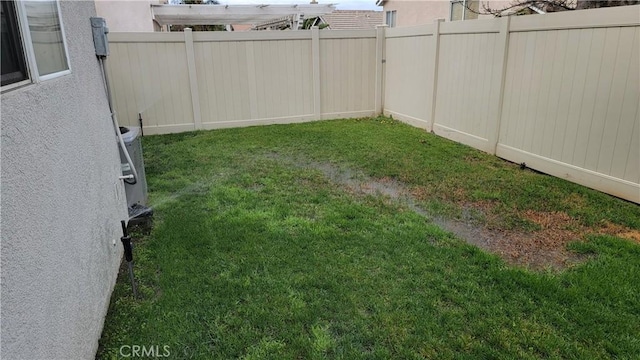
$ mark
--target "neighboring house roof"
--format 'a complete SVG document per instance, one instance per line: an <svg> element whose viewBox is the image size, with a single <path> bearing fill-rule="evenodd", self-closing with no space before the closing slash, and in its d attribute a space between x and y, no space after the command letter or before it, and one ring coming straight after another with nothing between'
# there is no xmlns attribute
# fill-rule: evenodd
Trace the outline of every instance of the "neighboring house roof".
<svg viewBox="0 0 640 360"><path fill-rule="evenodd" d="M346 10L336 10L329 14L321 15L322 20L329 25L329 28L335 30L346 30L369 29L375 29L376 25L383 25L383 11Z"/></svg>
<svg viewBox="0 0 640 360"><path fill-rule="evenodd" d="M233 26L233 30L236 31L247 31L251 30L252 26L253 25L247 24L234 24Z"/></svg>

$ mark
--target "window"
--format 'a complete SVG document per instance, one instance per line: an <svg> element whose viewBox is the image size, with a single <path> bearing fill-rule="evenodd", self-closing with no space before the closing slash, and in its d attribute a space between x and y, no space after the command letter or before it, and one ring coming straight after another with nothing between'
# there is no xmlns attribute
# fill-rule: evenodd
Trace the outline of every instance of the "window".
<svg viewBox="0 0 640 360"><path fill-rule="evenodd" d="M396 10L391 10L393 11L387 11L386 14L386 24L390 27L395 27L396 25Z"/></svg>
<svg viewBox="0 0 640 360"><path fill-rule="evenodd" d="M56 0L30 0L26 1L2 1L2 84L3 90L17 86L25 83L42 81L69 73L68 55L65 41L63 28L60 18L59 5Z"/></svg>
<svg viewBox="0 0 640 360"><path fill-rule="evenodd" d="M15 4L7 1L2 1L1 6L1 86L23 81L29 78L26 69L25 59L22 55L22 45L18 28L17 14L15 10Z"/></svg>
<svg viewBox="0 0 640 360"><path fill-rule="evenodd" d="M26 14L35 57L39 74L41 77L66 70L68 69L66 51L58 9L58 3L55 1L25 1Z"/></svg>
<svg viewBox="0 0 640 360"><path fill-rule="evenodd" d="M451 21L461 20L478 19L479 1L475 0L451 0L450 17Z"/></svg>

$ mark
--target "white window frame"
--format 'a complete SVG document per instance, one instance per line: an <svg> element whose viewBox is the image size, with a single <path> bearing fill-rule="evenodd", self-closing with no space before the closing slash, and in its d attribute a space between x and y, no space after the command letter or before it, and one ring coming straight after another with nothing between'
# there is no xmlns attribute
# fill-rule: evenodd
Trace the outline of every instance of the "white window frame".
<svg viewBox="0 0 640 360"><path fill-rule="evenodd" d="M465 10L466 3L466 0L451 0L450 3L450 12L449 21L464 21L465 19L466 8ZM454 20L453 18L454 6L455 4L459 4L463 6L462 11L461 19L458 19Z"/></svg>
<svg viewBox="0 0 640 360"><path fill-rule="evenodd" d="M479 1L469 0L450 0L450 12L449 21L460 21L473 20L478 19L477 15L476 17L471 19L467 19L467 15L473 16L470 14L468 14L468 11L473 12L473 10L469 10L470 7L474 5L474 2L478 2L478 6L480 6L480 2ZM453 16L454 6L456 4L460 4L462 7L462 14L461 19L457 20L453 20ZM478 11L478 9L475 10Z"/></svg>
<svg viewBox="0 0 640 360"><path fill-rule="evenodd" d="M396 27L397 17L397 10L389 10L385 12L385 22L387 23L388 27Z"/></svg>
<svg viewBox="0 0 640 360"><path fill-rule="evenodd" d="M20 56L23 56L26 64L27 79L14 83L2 86L0 90L2 92L26 85L31 84L35 84L52 79L71 74L71 66L66 37L59 0L55 0L57 13L59 22L66 61L67 65L67 69L41 76L39 74L38 68L32 41L24 2L20 0L14 0L19 30L19 36L21 36L23 52Z"/></svg>

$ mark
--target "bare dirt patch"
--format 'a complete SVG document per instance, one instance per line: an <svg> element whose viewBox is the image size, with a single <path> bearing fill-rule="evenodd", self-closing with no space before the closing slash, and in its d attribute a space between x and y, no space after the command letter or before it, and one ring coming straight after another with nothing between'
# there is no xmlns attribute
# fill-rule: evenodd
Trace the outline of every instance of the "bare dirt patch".
<svg viewBox="0 0 640 360"><path fill-rule="evenodd" d="M529 211L524 214L526 218L540 226L540 230L531 231L513 230L504 230L497 226L495 221L491 221L493 204L487 202L480 203L467 203L461 206L467 209L487 215L487 219L482 222L464 216L460 219L431 218L434 223L444 229L453 233L460 238L483 249L497 254L510 264L537 270L550 269L560 270L584 260L584 256L575 253L567 249L567 243L583 240L584 233L576 220L563 213L549 214Z"/></svg>
<svg viewBox="0 0 640 360"><path fill-rule="evenodd" d="M463 216L459 219L454 219L433 216L418 205L417 200L427 200L430 194L423 188L409 188L405 184L390 178L374 179L348 169L340 169L330 164L322 163L307 163L307 167L319 170L332 181L346 188L351 192L358 194L386 196L406 206L415 212L427 217L437 225L469 243L499 255L511 264L537 269L549 268L560 269L580 261L581 257L567 249L567 243L582 239L577 222L566 214L560 213L545 214L530 211L525 213L525 217L540 226L542 230L529 233L518 231L504 231L497 227L479 223L473 213L482 213L487 219L487 224L495 224L491 210L495 204L488 201L461 204Z"/></svg>
<svg viewBox="0 0 640 360"><path fill-rule="evenodd" d="M582 260L582 256L568 250L567 243L583 240L586 230L578 221L567 214L562 212L541 212L529 210L523 212L522 217L538 225L541 229L530 232L514 231L507 232L509 243L499 244L501 248L507 249L510 253L511 260L516 263L534 268L543 268L547 267L560 268L569 266Z"/></svg>
<svg viewBox="0 0 640 360"><path fill-rule="evenodd" d="M462 216L457 219L434 216L420 206L419 202L435 197L431 189L424 187L410 187L399 181L387 177L378 179L372 178L358 171L339 167L329 163L302 161L270 153L267 157L290 163L294 166L318 170L331 181L357 195L376 195L386 197L409 208L413 211L430 219L436 225L471 244L499 255L508 263L536 270L549 269L560 270L585 260L585 256L570 251L567 246L570 242L581 241L588 234L607 234L624 238L640 243L640 231L609 223L600 229L596 230L583 226L574 218L563 212L543 212L528 210L521 213L521 217L536 224L540 229L531 231L503 229L494 210L496 203L489 201L467 202L455 201L462 211ZM477 214L481 214L484 220L479 222Z"/></svg>

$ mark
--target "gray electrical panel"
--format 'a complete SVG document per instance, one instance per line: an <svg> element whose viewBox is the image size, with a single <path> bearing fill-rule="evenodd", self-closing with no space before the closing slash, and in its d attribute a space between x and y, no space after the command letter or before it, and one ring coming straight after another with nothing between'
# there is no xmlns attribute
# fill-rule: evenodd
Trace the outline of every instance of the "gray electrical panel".
<svg viewBox="0 0 640 360"><path fill-rule="evenodd" d="M105 57L109 55L108 39L107 35L109 31L106 25L105 19L100 17L90 17L93 34L93 37L96 55L100 57Z"/></svg>

